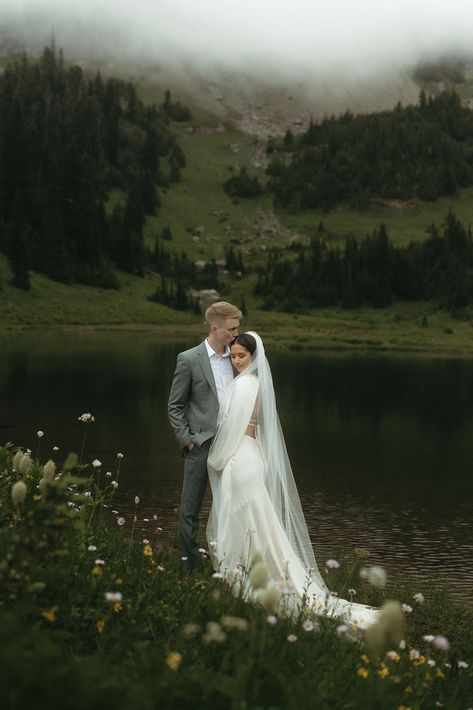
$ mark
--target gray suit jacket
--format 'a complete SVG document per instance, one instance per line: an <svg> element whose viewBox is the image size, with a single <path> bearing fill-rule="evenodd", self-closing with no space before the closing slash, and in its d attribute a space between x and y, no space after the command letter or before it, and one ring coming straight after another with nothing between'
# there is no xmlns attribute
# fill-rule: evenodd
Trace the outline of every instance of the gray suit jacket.
<svg viewBox="0 0 473 710"><path fill-rule="evenodd" d="M182 451L191 442L200 447L203 443L214 435L217 427L217 417L219 409L218 395L205 343L204 340L201 344L178 355L168 403L168 413L171 426L174 430L179 447Z"/></svg>

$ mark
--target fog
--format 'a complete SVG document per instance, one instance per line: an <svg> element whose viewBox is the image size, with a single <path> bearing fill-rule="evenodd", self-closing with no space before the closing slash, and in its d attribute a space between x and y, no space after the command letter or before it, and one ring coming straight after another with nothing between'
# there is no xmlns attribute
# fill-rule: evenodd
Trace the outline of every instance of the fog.
<svg viewBox="0 0 473 710"><path fill-rule="evenodd" d="M10 39L17 39L30 49L42 47L54 35L57 44L75 56L109 57L150 61L168 65L190 65L203 68L218 67L254 71L305 74L341 73L360 77L387 68L408 66L419 60L447 53L470 53L473 4L470 0L435 1L421 0L377 0L225 0L82 0L72 3L68 0L0 0L0 26Z"/></svg>

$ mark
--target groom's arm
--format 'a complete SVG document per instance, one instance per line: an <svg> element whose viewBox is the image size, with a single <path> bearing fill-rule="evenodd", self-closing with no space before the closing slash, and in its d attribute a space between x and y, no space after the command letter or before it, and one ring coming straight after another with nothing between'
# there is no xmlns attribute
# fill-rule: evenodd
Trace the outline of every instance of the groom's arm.
<svg viewBox="0 0 473 710"><path fill-rule="evenodd" d="M168 415L170 423L174 431L180 449L183 450L191 443L191 437L189 425L185 411L185 407L188 401L191 389L192 379L192 375L190 365L182 353L177 356L177 361L168 402Z"/></svg>

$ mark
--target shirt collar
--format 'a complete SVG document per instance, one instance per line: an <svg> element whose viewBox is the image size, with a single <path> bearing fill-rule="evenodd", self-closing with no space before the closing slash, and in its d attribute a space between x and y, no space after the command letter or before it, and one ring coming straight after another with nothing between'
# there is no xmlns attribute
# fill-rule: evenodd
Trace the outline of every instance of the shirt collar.
<svg viewBox="0 0 473 710"><path fill-rule="evenodd" d="M213 350L213 349L210 345L207 338L205 340L205 344L207 351L209 359L213 356L222 357L229 357L230 353L230 347L226 346L225 353L221 356Z"/></svg>

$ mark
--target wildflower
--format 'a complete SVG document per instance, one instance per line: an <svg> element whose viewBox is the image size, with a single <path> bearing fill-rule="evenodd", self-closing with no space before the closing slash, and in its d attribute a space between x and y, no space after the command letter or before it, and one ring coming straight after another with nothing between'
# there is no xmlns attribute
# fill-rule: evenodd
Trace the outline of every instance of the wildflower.
<svg viewBox="0 0 473 710"><path fill-rule="evenodd" d="M357 593L356 589L352 588L349 588L348 591L349 596L351 597L356 595Z"/></svg>
<svg viewBox="0 0 473 710"><path fill-rule="evenodd" d="M103 573L102 567L98 565L95 565L92 569L91 574L94 576L101 576Z"/></svg>
<svg viewBox="0 0 473 710"><path fill-rule="evenodd" d="M125 519L124 517L121 517L117 518L117 523L119 526L123 526L125 523Z"/></svg>
<svg viewBox="0 0 473 710"><path fill-rule="evenodd" d="M212 578L215 579L223 579L224 577L224 575L223 574L219 572L216 572L212 574Z"/></svg>
<svg viewBox="0 0 473 710"><path fill-rule="evenodd" d="M422 636L423 640L427 642L427 643L431 643L434 639L435 638L434 635L428 634L430 635L426 635Z"/></svg>
<svg viewBox="0 0 473 710"><path fill-rule="evenodd" d="M40 430L38 431L37 432L37 436L38 438L42 438L44 436L44 432Z"/></svg>
<svg viewBox="0 0 473 710"><path fill-rule="evenodd" d="M401 607L403 612L406 613L411 613L413 610L411 606L407 604L402 604Z"/></svg>
<svg viewBox="0 0 473 710"><path fill-rule="evenodd" d="M340 568L340 564L337 560L333 559L330 559L325 562L327 570L328 569L338 569Z"/></svg>
<svg viewBox="0 0 473 710"><path fill-rule="evenodd" d="M387 577L385 570L381 567L377 565L366 568L362 568L360 571L360 577L367 580L370 585L377 587L383 587L386 585Z"/></svg>
<svg viewBox="0 0 473 710"><path fill-rule="evenodd" d="M153 516L153 520L156 521L158 520L158 517L155 513Z"/></svg>
<svg viewBox="0 0 473 710"><path fill-rule="evenodd" d="M148 545L149 544L149 540L147 539L143 539L143 541L142 541L144 545Z"/></svg>
<svg viewBox="0 0 473 710"><path fill-rule="evenodd" d="M122 459L124 456L124 454L119 452L118 454L117 452L117 457L118 459Z"/></svg>
<svg viewBox="0 0 473 710"><path fill-rule="evenodd" d="M377 621L366 629L365 636L368 647L373 654L380 654L388 644L399 644L403 637L404 625L404 616L399 602L395 601L388 601L383 606L380 611Z"/></svg>
<svg viewBox="0 0 473 710"><path fill-rule="evenodd" d="M59 447L58 446L54 446L53 449L54 452L58 452L59 451Z"/></svg>
<svg viewBox="0 0 473 710"><path fill-rule="evenodd" d="M462 660L459 660L457 663L457 667L461 669L465 669L469 667L469 664L466 662Z"/></svg>
<svg viewBox="0 0 473 710"><path fill-rule="evenodd" d="M162 565L158 565L157 568L157 570L162 571L160 572L165 571L165 569Z"/></svg>
<svg viewBox="0 0 473 710"><path fill-rule="evenodd" d="M182 655L177 652L169 652L166 658L166 665L173 671L177 671L182 663Z"/></svg>
<svg viewBox="0 0 473 710"><path fill-rule="evenodd" d="M93 422L95 421L95 417L90 413L83 413L82 415L78 417L78 421L80 421L84 423Z"/></svg>
<svg viewBox="0 0 473 710"><path fill-rule="evenodd" d="M263 562L258 562L252 566L249 575L249 579L253 589L265 588L268 582L268 573L266 567Z"/></svg>
<svg viewBox="0 0 473 710"><path fill-rule="evenodd" d="M184 625L182 629L182 634L187 638L192 638L196 635L201 631L201 627L197 624L193 623L189 623L185 625Z"/></svg>
<svg viewBox="0 0 473 710"><path fill-rule="evenodd" d="M96 559L95 561L95 565L102 566L106 565L105 564L105 561L100 559Z"/></svg>
<svg viewBox="0 0 473 710"><path fill-rule="evenodd" d="M225 615L221 617L220 624L227 630L235 629L245 631L248 627L248 622L246 619L229 615Z"/></svg>
<svg viewBox="0 0 473 710"><path fill-rule="evenodd" d="M425 598L423 594L419 592L413 595L413 599L416 603L421 604L422 604L425 602Z"/></svg>
<svg viewBox="0 0 473 710"><path fill-rule="evenodd" d="M13 503L17 506L23 503L26 497L27 487L25 483L21 479L12 485L11 491L11 495Z"/></svg>
<svg viewBox="0 0 473 710"><path fill-rule="evenodd" d="M389 676L389 670L385 664L381 662L379 669L377 670L377 674L379 678L383 679Z"/></svg>
<svg viewBox="0 0 473 710"><path fill-rule="evenodd" d="M163 529L160 527L158 527L157 530L157 532L163 532Z"/></svg>
<svg viewBox="0 0 473 710"><path fill-rule="evenodd" d="M264 591L261 598L261 602L266 611L271 612L276 611L279 605L281 598L281 593L277 587L273 584L269 584Z"/></svg>
<svg viewBox="0 0 473 710"><path fill-rule="evenodd" d="M117 489L119 485L117 481L116 480L112 480L111 482L111 486L115 489Z"/></svg>
<svg viewBox="0 0 473 710"><path fill-rule="evenodd" d="M435 637L432 642L432 645L437 649L445 651L449 649L449 644L450 646L448 639L444 636L438 635L440 636L435 636Z"/></svg>
<svg viewBox="0 0 473 710"><path fill-rule="evenodd" d="M368 678L369 674L369 672L366 668L362 667L360 667L356 670L358 676L364 679Z"/></svg>
<svg viewBox="0 0 473 710"><path fill-rule="evenodd" d="M15 471L19 471L19 465L22 458L24 454L22 450L18 449L13 459L13 468Z"/></svg>
<svg viewBox="0 0 473 710"><path fill-rule="evenodd" d="M276 616L272 615L268 615L266 618L267 623L271 625L275 625L277 622L278 621Z"/></svg>
<svg viewBox="0 0 473 710"><path fill-rule="evenodd" d="M115 602L113 606L113 610L115 613L119 613L122 609L122 604L119 602Z"/></svg>
<svg viewBox="0 0 473 710"><path fill-rule="evenodd" d="M92 545L89 545L87 549L89 549L87 550L93 552L97 550L97 547L96 546L91 544Z"/></svg>
<svg viewBox="0 0 473 710"><path fill-rule="evenodd" d="M51 480L54 478L56 471L56 467L55 463L51 460L48 460L46 464L44 465L43 470L43 478L47 480Z"/></svg>
<svg viewBox="0 0 473 710"><path fill-rule="evenodd" d="M54 610L50 609L46 610L44 610L41 614L41 615L44 619L50 623L54 623L56 619L56 615Z"/></svg>
<svg viewBox="0 0 473 710"><path fill-rule="evenodd" d="M206 626L206 632L203 634L202 639L205 643L213 643L211 642L219 643L223 643L226 639L226 633L222 629L219 623L215 622L208 622Z"/></svg>
<svg viewBox="0 0 473 710"><path fill-rule="evenodd" d="M443 671L439 668L437 668L436 671L436 677L441 678L445 678L445 675Z"/></svg>
<svg viewBox="0 0 473 710"><path fill-rule="evenodd" d="M209 546L216 547L217 547L217 543L215 541L211 541L209 544L211 545Z"/></svg>
<svg viewBox="0 0 473 710"><path fill-rule="evenodd" d="M121 578L117 578L114 580L116 585L122 585L123 583L123 579Z"/></svg>
<svg viewBox="0 0 473 710"><path fill-rule="evenodd" d="M188 556L181 556L181 560L183 561L187 561L188 560Z"/></svg>
<svg viewBox="0 0 473 710"><path fill-rule="evenodd" d="M199 553L204 554L206 554L207 551L203 548L199 548Z"/></svg>
<svg viewBox="0 0 473 710"><path fill-rule="evenodd" d="M96 459L92 462L92 466L95 468L97 468L101 466L103 464L97 459Z"/></svg>
<svg viewBox="0 0 473 710"><path fill-rule="evenodd" d="M145 545L143 549L143 555L147 557L151 557L153 553L152 547L149 545Z"/></svg>
<svg viewBox="0 0 473 710"><path fill-rule="evenodd" d="M421 654L414 662L414 665L418 666L418 667L422 665L426 662L426 658L425 656Z"/></svg>
<svg viewBox="0 0 473 710"><path fill-rule="evenodd" d="M106 622L106 621L102 619L98 619L96 622L96 628L98 632L98 633L102 634L105 628Z"/></svg>
<svg viewBox="0 0 473 710"><path fill-rule="evenodd" d="M122 594L119 592L106 592L104 595L105 600L108 602L121 602L122 600Z"/></svg>
<svg viewBox="0 0 473 710"><path fill-rule="evenodd" d="M314 630L315 626L314 622L308 619L307 619L302 623L302 627L306 632L310 632Z"/></svg>
<svg viewBox="0 0 473 710"><path fill-rule="evenodd" d="M419 658L420 654L418 650L416 649L410 649L409 654L409 659L412 660L416 660Z"/></svg>
<svg viewBox="0 0 473 710"><path fill-rule="evenodd" d="M112 472L106 472L106 476L109 477L113 476L112 475Z"/></svg>
<svg viewBox="0 0 473 710"><path fill-rule="evenodd" d="M291 643L293 643L297 641L297 636L295 634L291 634L287 637L287 641Z"/></svg>
<svg viewBox="0 0 473 710"><path fill-rule="evenodd" d="M25 453L22 457L19 463L19 472L24 476L28 475L32 471L33 467L33 463L30 457L29 453Z"/></svg>
<svg viewBox="0 0 473 710"><path fill-rule="evenodd" d="M406 642L403 638L399 643L399 645L398 645L401 650L405 650L406 648Z"/></svg>
<svg viewBox="0 0 473 710"><path fill-rule="evenodd" d="M336 632L338 636L342 637L344 636L350 631L350 627L346 624L342 624L336 627Z"/></svg>
<svg viewBox="0 0 473 710"><path fill-rule="evenodd" d="M436 666L436 661L432 659L430 659L427 661L427 665L432 668Z"/></svg>
<svg viewBox="0 0 473 710"><path fill-rule="evenodd" d="M139 497L137 496L135 496L135 505L138 505L140 501Z"/></svg>
<svg viewBox="0 0 473 710"><path fill-rule="evenodd" d="M149 519L147 518L143 518L144 523L145 522L149 522Z"/></svg>
<svg viewBox="0 0 473 710"><path fill-rule="evenodd" d="M361 659L364 663L369 664L370 660L368 656L365 654L364 653L361 657Z"/></svg>
<svg viewBox="0 0 473 710"><path fill-rule="evenodd" d="M400 660L400 656L395 650L391 650L387 652L386 655L389 659L397 662Z"/></svg>

